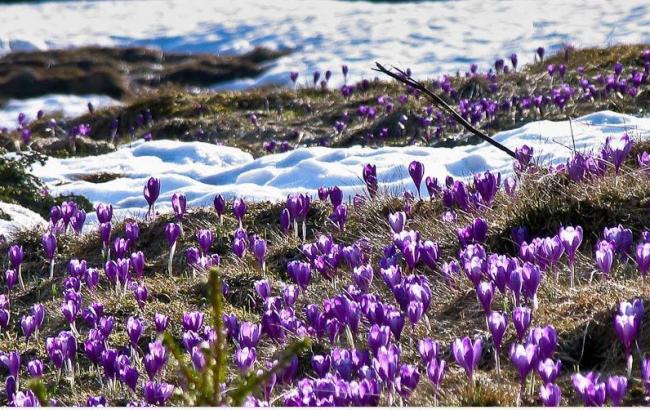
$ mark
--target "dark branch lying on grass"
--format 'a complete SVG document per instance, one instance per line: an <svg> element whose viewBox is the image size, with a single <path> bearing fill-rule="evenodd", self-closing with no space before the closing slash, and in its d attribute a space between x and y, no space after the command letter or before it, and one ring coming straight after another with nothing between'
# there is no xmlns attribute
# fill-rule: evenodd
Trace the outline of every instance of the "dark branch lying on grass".
<svg viewBox="0 0 650 410"><path fill-rule="evenodd" d="M474 127L441 98L428 89L421 83L412 78L403 71L397 68L393 67L399 74L397 74L387 69L376 61L377 68L373 68L374 71L382 72L400 82L406 84L423 93L437 106L448 113L456 119L456 121L473 134L514 158L517 158L514 152L508 148Z"/></svg>

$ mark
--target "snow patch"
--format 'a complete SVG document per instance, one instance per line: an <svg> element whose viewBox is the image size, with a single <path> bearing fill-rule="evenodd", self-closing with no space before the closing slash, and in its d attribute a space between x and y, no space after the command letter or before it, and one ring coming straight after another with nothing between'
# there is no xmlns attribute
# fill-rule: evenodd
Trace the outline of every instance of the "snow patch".
<svg viewBox="0 0 650 410"><path fill-rule="evenodd" d="M120 102L109 97L100 95L84 95L80 96L70 95L51 94L38 97L25 99L11 99L4 105L0 107L0 128L5 127L9 129L17 128L17 118L20 112L26 114L28 120L32 120L36 119L38 111L43 108L46 118L48 114L59 113L65 117L76 117L88 112L88 102L91 102L95 108L100 108L110 106L119 105Z"/></svg>
<svg viewBox="0 0 650 410"><path fill-rule="evenodd" d="M39 214L19 205L2 202L0 202L0 213L9 216L9 220L0 217L0 234L7 240L11 240L13 234L17 231L30 228L41 225L46 227L47 223Z"/></svg>
<svg viewBox="0 0 650 410"><path fill-rule="evenodd" d="M582 46L598 46L617 43L641 43L650 41L650 4L645 0L630 0L614 2L607 0L487 2L483 0L374 3L359 1L289 0L271 2L267 0L203 1L168 0L154 3L139 1L84 2L53 2L5 5L0 14L0 53L22 50L92 45L113 46L152 46L168 51L225 54L242 53L256 46L294 50L291 54L280 59L258 78L239 80L218 88L242 88L273 83L289 83L288 72L300 71L300 84L311 84L311 72L333 70L332 84L342 85L341 64L348 64L352 81L373 74L370 70L376 60L411 68L417 78L469 69L469 63L477 63L485 69L499 56L506 58L513 52L518 53L520 64L531 62L536 47L545 46L548 53L559 50L566 43Z"/></svg>
<svg viewBox="0 0 650 410"><path fill-rule="evenodd" d="M465 178L488 169L506 175L512 173L512 158L487 143L452 148L412 147L365 148L358 146L343 148L309 147L253 159L251 155L236 148L212 145L206 143L162 140L121 146L116 152L89 158L49 159L44 166L35 166L33 173L43 179L52 194L76 194L86 196L92 203L109 202L119 208L122 215L142 216L147 207L141 191L150 175L161 179L161 193L157 205L158 209L169 208L171 196L177 191L187 195L189 206L209 206L218 192L229 199L239 197L255 201L284 200L289 193L306 192L315 195L319 187L338 185L348 197L364 191L364 185L360 175L363 165L370 163L377 166L378 178L381 186L395 192L414 188L407 171L408 164L415 159L424 163L427 176ZM641 118L605 111L572 120L573 135L568 121L540 121L527 124L520 128L495 134L494 138L513 149L525 144L534 148L536 158L543 164L558 164L564 162L571 156L573 143L578 151L597 149L609 135L619 135L626 131L636 138L650 137L650 118ZM116 179L102 183L93 183L82 180L80 176L101 173L108 172L120 175Z"/></svg>

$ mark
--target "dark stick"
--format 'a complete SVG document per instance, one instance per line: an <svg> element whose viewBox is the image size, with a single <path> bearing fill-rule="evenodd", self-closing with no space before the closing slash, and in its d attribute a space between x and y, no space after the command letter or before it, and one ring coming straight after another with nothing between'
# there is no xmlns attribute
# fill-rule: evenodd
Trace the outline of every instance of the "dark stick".
<svg viewBox="0 0 650 410"><path fill-rule="evenodd" d="M474 127L441 98L428 89L421 83L408 76L405 72L399 69L395 68L399 75L387 69L376 61L377 68L373 68L373 70L383 73L402 83L406 84L423 93L437 106L445 111L453 117L465 128L471 133L516 159L516 154L511 150Z"/></svg>

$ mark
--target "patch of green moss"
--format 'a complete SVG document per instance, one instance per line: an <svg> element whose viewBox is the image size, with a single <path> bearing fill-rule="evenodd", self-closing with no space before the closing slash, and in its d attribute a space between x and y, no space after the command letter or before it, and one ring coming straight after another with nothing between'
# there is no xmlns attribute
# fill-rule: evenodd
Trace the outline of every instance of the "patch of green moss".
<svg viewBox="0 0 650 410"><path fill-rule="evenodd" d="M91 211L93 208L92 204L84 197L76 195L68 195L53 197L47 194L44 184L36 177L28 172L26 168L34 162L44 160L36 153L29 153L24 155L20 155L17 160L5 158L5 152L0 151L0 201L10 203L18 204L27 208L39 214L45 218L49 218L49 211L51 207L64 201L74 201L82 208L87 211Z"/></svg>

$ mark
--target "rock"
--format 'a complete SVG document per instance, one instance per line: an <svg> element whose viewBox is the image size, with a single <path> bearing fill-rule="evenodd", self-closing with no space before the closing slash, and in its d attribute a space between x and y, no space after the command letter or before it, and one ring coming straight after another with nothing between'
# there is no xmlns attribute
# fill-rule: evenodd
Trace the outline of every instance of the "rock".
<svg viewBox="0 0 650 410"><path fill-rule="evenodd" d="M23 99L54 93L78 95L96 94L109 96L118 99L124 99L132 96L140 91L145 91L171 84L181 86L206 87L215 84L240 78L256 76L264 71L266 62L276 59L287 53L258 47L247 54L230 56L220 56L209 54L195 54L165 53L159 50L138 47L122 48L92 47L74 48L76 49L12 52L0 58L0 99L12 98Z"/></svg>
<svg viewBox="0 0 650 410"><path fill-rule="evenodd" d="M76 137L74 145L71 140L53 137L41 138L37 139L32 143L31 148L36 151L52 156L66 156L71 155L80 156L105 154L115 150L115 146L110 142L95 140L85 137Z"/></svg>

